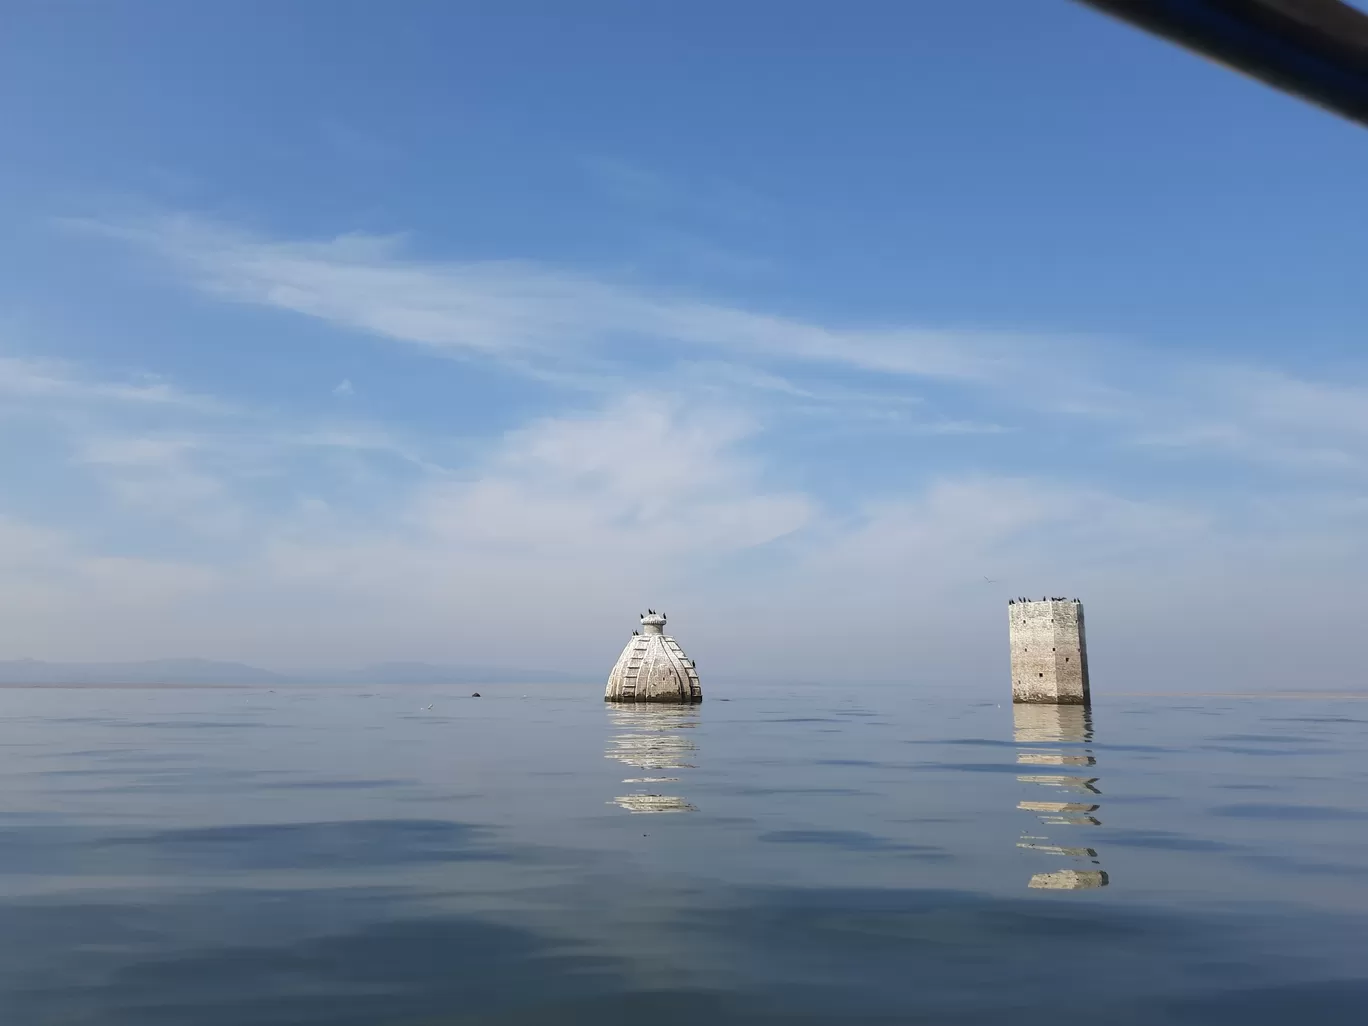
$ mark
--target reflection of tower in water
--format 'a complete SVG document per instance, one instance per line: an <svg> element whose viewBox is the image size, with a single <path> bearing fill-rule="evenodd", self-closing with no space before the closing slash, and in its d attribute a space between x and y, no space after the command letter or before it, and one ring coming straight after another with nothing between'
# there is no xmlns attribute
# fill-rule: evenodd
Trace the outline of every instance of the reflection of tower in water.
<svg viewBox="0 0 1368 1026"><path fill-rule="evenodd" d="M698 749L690 733L698 724L699 716L696 706L649 705L611 706L610 717L614 733L609 739L605 757L619 762L632 773L622 783L638 785L633 793L616 797L612 803L632 813L689 812L696 808L682 797L659 793L658 785L677 783L679 778L673 771L693 768L692 757Z"/></svg>
<svg viewBox="0 0 1368 1026"><path fill-rule="evenodd" d="M1096 762L1090 746L1094 736L1090 710L1083 706L1013 704L1014 738L1018 745L1017 764L1024 767L1058 767L1074 772L1056 773L1036 772L1018 775L1018 781L1078 796L1078 801L1030 800L1018 802L1018 809L1034 812L1045 826L1099 826L1101 821L1094 815L1100 807L1090 799L1100 794L1095 776L1087 775ZM1100 869L1094 848L1052 844L1049 837L1025 834L1017 847L1045 855L1069 857L1084 868L1068 867L1032 875L1029 884L1030 888L1079 890L1104 887L1109 883L1108 874Z"/></svg>

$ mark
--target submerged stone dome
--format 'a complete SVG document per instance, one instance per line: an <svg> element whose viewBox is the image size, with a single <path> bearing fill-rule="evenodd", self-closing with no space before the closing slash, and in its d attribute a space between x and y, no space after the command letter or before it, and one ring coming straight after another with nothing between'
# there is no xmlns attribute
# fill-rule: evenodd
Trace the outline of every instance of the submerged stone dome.
<svg viewBox="0 0 1368 1026"><path fill-rule="evenodd" d="M651 609L641 617L641 631L634 633L610 674L605 694L605 701L622 702L694 703L702 700L699 678L692 660L687 658L676 641L663 633L667 617Z"/></svg>

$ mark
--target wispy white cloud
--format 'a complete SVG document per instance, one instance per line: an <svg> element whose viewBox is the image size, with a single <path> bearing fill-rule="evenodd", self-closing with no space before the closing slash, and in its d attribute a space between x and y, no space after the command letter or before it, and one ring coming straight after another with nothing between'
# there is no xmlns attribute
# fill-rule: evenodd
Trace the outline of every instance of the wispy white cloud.
<svg viewBox="0 0 1368 1026"><path fill-rule="evenodd" d="M476 644L510 630L510 611L529 594L572 610L571 620L615 604L629 590L690 576L716 561L800 531L816 512L809 496L762 485L760 464L743 453L759 424L734 408L667 393L629 394L601 408L539 419L509 432L491 448L450 468L429 458L447 439L411 450L380 429L275 419L250 409L206 423L193 409L151 428L104 408L99 378L72 374L90 386L85 417L52 419L71 456L63 471L102 496L81 515L64 509L61 528L41 528L16 517L4 522L0 564L33 600L8 636L0 631L0 652L57 657L51 639L66 636L68 649L94 657L155 655L199 638L199 652L228 656L235 639L242 655L286 662L350 643L337 641L338 624L355 615L354 649L359 659L404 653L402 637L436 657L452 635L445 619L462 609L461 636ZM287 598L306 623L284 639L258 613ZM116 580L143 574L124 586L138 600L119 610ZM190 563L129 552L195 552ZM158 595L183 599L173 612L151 605ZM397 475L376 464L398 457L408 473ZM334 453L348 457L340 471L361 476L340 483ZM140 628L128 622L133 607L148 615ZM116 639L105 626L115 622L124 630Z"/></svg>
<svg viewBox="0 0 1368 1026"><path fill-rule="evenodd" d="M134 656L146 650L148 633L162 633L155 627L186 602L212 593L221 582L219 569L202 564L111 553L71 532L0 515L0 568L6 583L0 594L0 658L44 657L61 658L64 653L84 652ZM165 635L157 640L163 651L176 640Z"/></svg>
<svg viewBox="0 0 1368 1026"><path fill-rule="evenodd" d="M87 364L0 354L0 418L11 423L10 439L22 437L26 443L4 455L20 465L6 470L33 473L23 462L42 464L42 476L55 482L68 479L83 503L90 500L92 487L109 505L86 509L78 504L56 511L61 522L134 520L160 531L225 540L250 534L254 506L290 494L302 473L315 488L323 476L339 488L374 483L379 465L393 478L393 467L404 467L411 476L438 476L445 471L432 452L442 447L417 443L404 437L399 428L340 416L311 417L226 400L187 389L161 376L143 373L103 374ZM10 504L0 500L0 517Z"/></svg>
<svg viewBox="0 0 1368 1026"><path fill-rule="evenodd" d="M718 354L841 366L875 372L969 382L1001 381L1030 372L1041 348L1063 348L1058 341L1009 334L831 326L732 305L626 286L529 262L507 261L434 262L404 258L401 238L352 234L317 243L267 240L184 216L135 226L85 225L164 253L205 290L234 300L293 311L343 326L445 351L518 360L535 356L553 361L600 355L622 345L682 347L689 358Z"/></svg>
<svg viewBox="0 0 1368 1026"><path fill-rule="evenodd" d="M1176 502L1130 500L1103 489L1051 475L1007 476L957 475L931 481L923 491L903 498L867 503L853 526L813 557L836 568L861 567L863 580L888 576L888 568L915 567L945 584L957 577L976 583L975 563L989 576L1004 575L1037 562L1077 565L1080 559L1127 563L1137 551L1153 551L1169 545L1182 552L1213 528L1212 516Z"/></svg>
<svg viewBox="0 0 1368 1026"><path fill-rule="evenodd" d="M0 399L12 402L23 401L132 404L145 406L176 407L204 412L220 412L227 408L219 400L187 392L156 376L144 374L120 381L97 378L75 365L58 361L0 355Z"/></svg>
<svg viewBox="0 0 1368 1026"><path fill-rule="evenodd" d="M75 436L75 460L89 467L119 505L156 522L174 521L182 530L222 537L241 531L247 518L245 509L227 481L204 466L205 449L212 444L205 436L166 433L114 434L105 432Z"/></svg>
<svg viewBox="0 0 1368 1026"><path fill-rule="evenodd" d="M87 417L64 429L72 465L86 471L122 511L140 516L145 523L173 527L182 534L210 536L221 542L250 542L262 525L262 509L322 503L331 494L354 502L369 491L388 492L407 480L441 480L452 471L413 443L375 426L304 423L282 419L272 422L256 412L213 429L201 423L154 429Z"/></svg>
<svg viewBox="0 0 1368 1026"><path fill-rule="evenodd" d="M924 665L951 665L1005 592L1083 593L1150 625L1178 591L1219 622L1229 593L1269 585L1301 597L1345 587L1363 563L1365 500L1356 475L1368 454L1367 394L1359 385L1170 356L1145 369L1139 351L1107 364L1080 343L1033 336L830 325L524 263L414 261L396 239L348 236L320 243L272 241L185 219L116 230L165 256L209 294L313 317L432 351L493 360L565 386L561 407L483 443L347 418L357 403L332 403L327 415L288 415L197 396L160 377L103 378L85 368L14 358L0 365L0 398L31 411L82 409L83 417L61 422L72 473L103 491L94 519L130 518L145 529L140 548L34 526L12 514L0 564L19 567L36 603L16 620L33 637L78 637L89 622L87 656L166 655L172 638L180 651L283 663L400 657L489 661L516 644L528 665L597 666L599 638L619 631L621 613L646 602L684 615L691 636L739 671L876 676L889 651L859 639L905 636L914 624ZM771 436L779 408L823 415L818 430L868 423L913 436L917 450L946 450L977 434L973 448L1006 447L997 470L969 465L878 477L853 493L830 493L782 464ZM1132 488L1125 474L1100 475L1076 468L1062 445L1071 423L1130 457L1197 455L1269 469L1241 495L1212 501L1154 479ZM1291 504L1277 483L1287 467L1324 473L1324 491ZM117 605L116 582L145 574L141 624ZM1253 611L1238 626L1271 633L1285 614ZM660 354L656 373L642 375L622 354ZM942 385L972 398L956 407L941 400ZM169 410L150 428L129 412ZM1066 429L1044 437L1039 424L1054 416Z"/></svg>
<svg viewBox="0 0 1368 1026"><path fill-rule="evenodd" d="M1343 585L1344 568L1361 564L1368 503L1342 492L1233 513L1171 499L1137 499L1054 474L995 475L952 472L888 497L858 496L851 511L838 512L812 494L768 482L769 465L754 446L764 423L744 407L652 390L574 412L542 417L506 433L484 454L455 468L421 464L402 486L377 490L385 502L368 510L333 500L306 476L293 482L293 502L253 503L249 492L262 473L297 468L301 454L364 450L367 438L306 431L294 424L295 443L243 448L231 423L223 431L87 436L78 452L79 466L119 485L110 494L178 546L230 510L196 559L148 556L17 519L0 520L0 564L26 600L1 602L0 653L55 658L129 658L188 653L285 665L404 658L498 662L514 650L523 665L580 669L601 663L637 605L669 608L701 657L736 674L807 674L831 679L993 671L999 652L972 639L995 636L1001 595L1042 589L1084 594L1111 612L1182 639L1184 630L1156 623L1167 592L1181 591L1204 627L1283 623L1296 598ZM1130 661L1107 672L1133 683L1158 669L1153 651L1130 650L1105 613L1097 619L1101 651L1125 650ZM1229 595L1264 588L1283 591L1277 614L1224 609ZM1205 642L1194 630L1184 644L1198 657ZM915 637L915 667L898 659ZM891 646L867 644L872 638L901 639Z"/></svg>
<svg viewBox="0 0 1368 1026"><path fill-rule="evenodd" d="M1149 352L1108 341L1029 333L829 324L518 261L443 261L406 258L403 238L350 234L323 241L272 240L189 217L169 217L133 225L86 225L161 253L202 289L235 301L283 309L447 354L491 359L549 382L580 390L611 392L624 386L622 359L629 356L639 371L707 377L790 401L794 409L873 408L919 400L905 391L914 382L940 383L980 396L998 412L986 418L951 414L921 418L918 430L945 435L1002 432L1028 416L1084 419L1121 441L1171 452L1332 471L1362 468L1368 455L1368 386L1299 378L1285 370L1224 364L1195 355ZM903 385L880 394L820 380L825 369L874 376ZM890 423L909 419L884 411Z"/></svg>
<svg viewBox="0 0 1368 1026"><path fill-rule="evenodd" d="M1368 387L1351 382L1310 380L1279 370L1236 365L1216 366L1190 366L1170 394L1136 397L1129 406L1134 422L1130 442L1183 455L1213 455L1300 473L1362 471L1368 468Z"/></svg>
<svg viewBox="0 0 1368 1026"><path fill-rule="evenodd" d="M585 579L601 575L636 552L647 572L657 575L681 568L680 560L712 559L731 551L762 545L802 528L815 512L808 497L759 487L756 467L741 456L736 447L754 431L754 425L733 411L692 407L668 396L627 396L601 410L542 419L508 433L491 453L461 474L429 479L407 495L384 538L385 557L374 564L379 573L396 558L396 540L413 549L402 562L422 578L460 568L463 575L486 571L525 587L568 589L594 587ZM318 536L316 522L289 547L297 553ZM337 529L350 530L344 515ZM432 562L439 551L446 563Z"/></svg>

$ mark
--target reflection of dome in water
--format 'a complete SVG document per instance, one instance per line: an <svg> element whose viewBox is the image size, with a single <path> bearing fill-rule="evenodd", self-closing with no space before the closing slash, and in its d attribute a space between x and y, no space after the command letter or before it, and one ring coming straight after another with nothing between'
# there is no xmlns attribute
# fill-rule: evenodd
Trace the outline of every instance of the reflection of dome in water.
<svg viewBox="0 0 1368 1026"><path fill-rule="evenodd" d="M610 738L606 757L643 769L667 769L692 768L687 760L697 747L688 735L674 732L696 726L697 718L685 709L625 708L614 711L614 726L625 731Z"/></svg>
<svg viewBox="0 0 1368 1026"><path fill-rule="evenodd" d="M613 803L633 813L662 813L695 811L695 807L681 797L647 794L638 794L616 797Z"/></svg>
<svg viewBox="0 0 1368 1026"><path fill-rule="evenodd" d="M692 768L685 760L696 746L684 739L647 735L642 736L622 735L611 740L612 749L607 753L607 757L643 769L667 769Z"/></svg>
<svg viewBox="0 0 1368 1026"><path fill-rule="evenodd" d="M611 721L617 732L609 738L605 757L648 772L653 775L628 777L623 783L643 784L678 783L678 777L654 775L654 771L693 768L690 759L698 749L689 731L699 723L698 714L692 705L626 705L611 708ZM639 792L614 798L612 803L631 813L695 812L695 806L678 796Z"/></svg>
<svg viewBox="0 0 1368 1026"><path fill-rule="evenodd" d="M1106 871L1088 870L1082 871L1066 869L1050 873L1035 874L1029 882L1028 887L1036 889L1075 890L1100 888L1106 886L1109 881Z"/></svg>
<svg viewBox="0 0 1368 1026"><path fill-rule="evenodd" d="M650 610L641 620L642 631L631 638L610 674L604 700L616 702L693 703L702 701L699 679L692 661L687 658L676 641L662 632L667 618Z"/></svg>

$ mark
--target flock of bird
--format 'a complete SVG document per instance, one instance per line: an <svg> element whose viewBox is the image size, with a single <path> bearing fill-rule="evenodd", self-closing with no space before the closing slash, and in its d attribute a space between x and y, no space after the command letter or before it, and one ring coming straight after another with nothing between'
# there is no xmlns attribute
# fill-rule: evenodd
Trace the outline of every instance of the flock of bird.
<svg viewBox="0 0 1368 1026"><path fill-rule="evenodd" d="M1077 598L1071 599L1061 596L1043 597L1040 601L1071 601L1075 603L1080 602ZM1024 603L1036 601L1026 597L1018 597L1014 599L1009 599L1009 604ZM983 580L988 583L996 583L996 580L983 575Z"/></svg>

